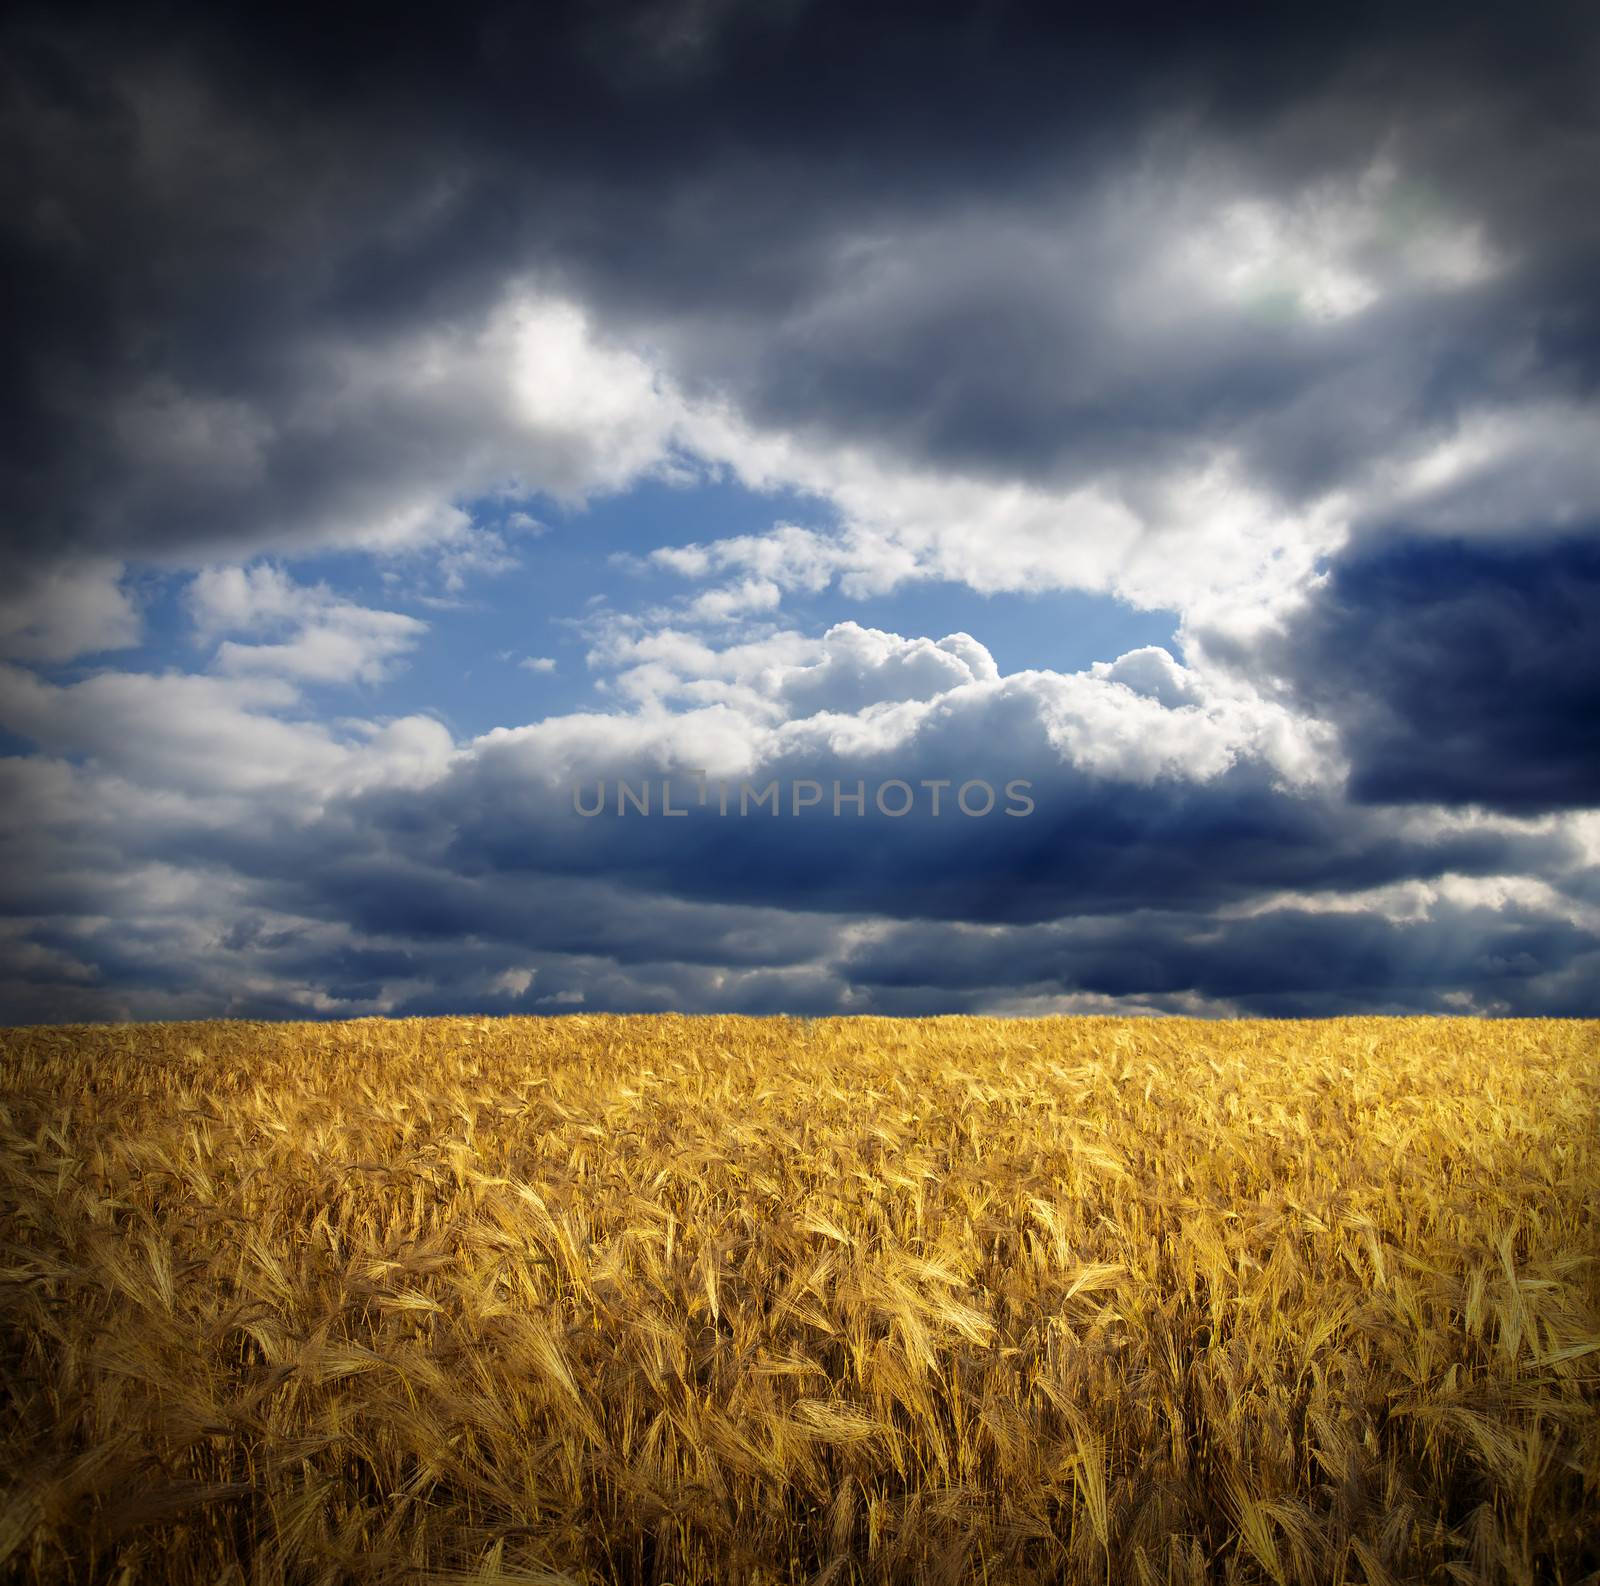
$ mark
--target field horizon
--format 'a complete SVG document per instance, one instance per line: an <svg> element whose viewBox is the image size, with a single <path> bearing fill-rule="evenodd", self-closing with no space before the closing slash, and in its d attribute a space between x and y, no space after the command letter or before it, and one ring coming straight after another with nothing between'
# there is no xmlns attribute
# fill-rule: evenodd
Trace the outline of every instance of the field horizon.
<svg viewBox="0 0 1600 1586"><path fill-rule="evenodd" d="M1600 1565L1600 1021L1423 1016L1224 1020L1086 1015L803 1018L573 1013L546 1016L36 1025L0 1031L0 1579L87 1582L515 1582L559 1586L946 1583L1595 1583Z"/></svg>

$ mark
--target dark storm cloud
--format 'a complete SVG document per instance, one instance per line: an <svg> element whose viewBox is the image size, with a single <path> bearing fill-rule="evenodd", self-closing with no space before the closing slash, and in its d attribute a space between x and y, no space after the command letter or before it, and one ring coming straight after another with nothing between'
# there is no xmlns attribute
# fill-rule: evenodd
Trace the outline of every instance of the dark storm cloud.
<svg viewBox="0 0 1600 1586"><path fill-rule="evenodd" d="M1593 382L1593 14L1577 4L1543 7L1536 21L1500 7L1138 8L1107 18L1026 7L792 5L341 8L336 17L162 6L20 10L6 31L4 222L12 331L4 354L4 475L18 549L92 545L112 553L302 542L373 509L373 479L402 466L438 479L490 416L377 412L319 428L304 417L349 348L388 348L414 326L476 323L513 273L532 268L653 339L687 383L731 390L754 419L875 442L941 465L1041 478L1248 437L1265 470L1289 488L1321 487L1379 447L1393 426L1455 411L1504 387L1505 350L1535 348L1522 383ZM1456 304L1315 335L1231 313L1201 314L1178 333L1105 315L1108 295L1162 239L1106 219L1104 202L1149 156L1146 135L1168 122L1180 130L1153 158L1182 189L1182 150L1216 148L1247 189L1277 196L1320 176L1354 177L1385 146L1514 256L1509 276ZM845 246L866 237L879 245L870 270Z"/></svg>
<svg viewBox="0 0 1600 1586"><path fill-rule="evenodd" d="M430 800L439 873L489 878L499 888L520 874L604 875L645 892L776 909L999 922L1040 921L1071 913L1108 913L1161 905L1205 910L1277 889L1356 889L1440 873L1493 874L1557 869L1573 859L1567 836L1486 830L1404 835L1389 822L1354 817L1324 795L1277 790L1267 769L1247 764L1205 783L1166 778L1147 785L1084 774L1040 756L974 759L968 743L960 760L945 752L937 732L907 753L773 760L747 778L756 792L776 778L786 807L776 818L763 809L739 816L736 783L728 816L693 805L694 782L679 772L673 799L690 810L682 820L659 816L659 768L629 768L630 787L654 780L657 815L616 814L614 778L607 813L589 820L575 815L565 788L547 796L530 787L488 793L473 786L479 768L466 767ZM911 815L890 820L871 808L876 788L890 778L948 780L937 819L927 790ZM988 780L998 798L993 814L966 818L954 806L956 786L970 777ZM1004 785L1014 775L1031 781L1032 815L1007 817ZM869 813L830 813L835 777L848 795L863 781ZM807 777L821 784L823 806L791 815L794 784ZM381 800L364 805L362 819L381 832L390 818ZM415 800L401 798L409 822L418 814ZM974 788L969 801L978 808L986 796Z"/></svg>
<svg viewBox="0 0 1600 1586"><path fill-rule="evenodd" d="M1462 986L1470 986L1481 1007L1516 1013L1556 1013L1593 1017L1600 1008L1592 972L1600 965L1600 939L1572 923L1533 911L1440 904L1426 920L1394 920L1372 912L1315 912L1283 906L1247 918L1223 918L1156 910L1134 912L1115 920L1076 920L1056 925L985 932L908 924L852 953L840 971L861 987L923 998L993 998L1000 987L1037 994L1088 992L1157 1002L1189 993L1265 1016L1325 1016L1358 1008L1378 1012L1449 1011Z"/></svg>
<svg viewBox="0 0 1600 1586"><path fill-rule="evenodd" d="M1468 543L1402 534L1365 543L1341 559L1264 661L1292 678L1304 706L1340 724L1351 763L1349 794L1363 803L1474 805L1520 814L1596 806L1600 795L1600 537L1571 538L1521 545Z"/></svg>

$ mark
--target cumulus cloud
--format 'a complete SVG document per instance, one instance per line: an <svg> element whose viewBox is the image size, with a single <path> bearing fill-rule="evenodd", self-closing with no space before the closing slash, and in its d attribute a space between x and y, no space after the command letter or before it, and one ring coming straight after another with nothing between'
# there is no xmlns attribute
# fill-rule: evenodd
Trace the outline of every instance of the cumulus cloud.
<svg viewBox="0 0 1600 1586"><path fill-rule="evenodd" d="M1237 719L1203 720L1212 702L1169 706L1109 678L1021 676L961 680L932 693L732 729L733 709L560 719L453 748L437 723L408 720L340 743L304 723L267 727L285 694L240 698L240 680L202 680L220 693L184 698L174 678L97 716L89 682L41 699L35 726L50 757L9 761L8 903L18 925L6 1003L16 1018L47 1007L107 1018L125 1012L395 1012L479 1008L732 1006L757 1011L983 1009L1020 999L1121 998L1152 1008L1271 1012L1440 1008L1465 988L1486 1011L1583 1006L1583 970L1597 948L1592 908L1552 883L1531 889L1519 875L1581 876L1586 854L1572 830L1508 821L1408 821L1348 807L1323 788L1285 785ZM756 781L1028 775L1036 810L1025 819L961 817L947 789L944 814L889 821L872 814L724 817L694 800L694 768ZM685 819L583 819L570 804L571 779L601 771L634 783L675 774ZM1134 721L1116 761L1061 727L1086 696ZM892 693L896 658L924 654L913 642L859 633L835 638L839 654L872 651ZM157 739L136 759L119 727L132 711L143 744L184 705L196 742ZM776 668L766 687L781 700L787 679L828 662ZM1137 740L1167 741L1153 756Z"/></svg>
<svg viewBox="0 0 1600 1586"><path fill-rule="evenodd" d="M1203 680L1140 651L1100 673L1000 675L987 651L964 634L934 644L841 624L814 647L792 642L676 651L677 664L727 689L727 698L698 708L562 717L455 747L440 724L418 717L343 737L294 716L296 693L283 679L101 676L60 688L8 673L5 707L49 756L19 789L38 817L48 797L73 840L34 856L17 872L47 892L66 854L88 844L117 851L118 909L128 908L127 875L222 876L211 911L317 921L314 953L324 953L326 930L404 957L410 980L466 973L466 965L534 951L650 968L672 985L679 965L809 968L840 996L856 981L827 966L836 922L910 918L1018 922L1184 906L1195 917L1274 889L1322 890L1572 863L1566 833L1442 825L1430 831L1350 811L1295 763L1279 764L1277 708L1208 693ZM865 809L790 818L724 816L693 798L694 773L751 781L945 782L944 813L888 822ZM686 819L583 819L571 802L574 783L601 776L637 784L675 775ZM962 781L1027 779L1035 811L1025 818L962 816L953 796ZM216 580L204 586L232 622L294 600L277 580Z"/></svg>
<svg viewBox="0 0 1600 1586"><path fill-rule="evenodd" d="M311 809L327 794L391 779L408 782L421 771L442 769L454 747L447 729L430 717L410 717L383 724L349 723L342 732L306 713L296 686L283 677L101 672L65 686L47 683L19 667L0 668L0 719L48 755L82 761L136 788L179 795L265 794Z"/></svg>
<svg viewBox="0 0 1600 1586"><path fill-rule="evenodd" d="M271 642L242 643L230 637L216 647L213 666L222 673L275 675L319 683L377 682L388 676L428 629L421 620L399 613L371 609L336 596L326 585L298 585L283 570L266 564L255 567L209 568L194 577L186 596L199 640L212 642L223 633L278 636Z"/></svg>

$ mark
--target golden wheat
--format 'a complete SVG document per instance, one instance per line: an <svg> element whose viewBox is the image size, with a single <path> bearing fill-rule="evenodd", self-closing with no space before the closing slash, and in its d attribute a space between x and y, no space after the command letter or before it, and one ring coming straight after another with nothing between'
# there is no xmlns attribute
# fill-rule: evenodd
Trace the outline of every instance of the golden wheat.
<svg viewBox="0 0 1600 1586"><path fill-rule="evenodd" d="M1561 1583L1600 1579L1600 1026L1578 1022L1354 1019L1312 1023L572 1017L289 1025L231 1023L16 1030L0 1035L1 1572L16 1580L133 1582L828 1583Z"/></svg>

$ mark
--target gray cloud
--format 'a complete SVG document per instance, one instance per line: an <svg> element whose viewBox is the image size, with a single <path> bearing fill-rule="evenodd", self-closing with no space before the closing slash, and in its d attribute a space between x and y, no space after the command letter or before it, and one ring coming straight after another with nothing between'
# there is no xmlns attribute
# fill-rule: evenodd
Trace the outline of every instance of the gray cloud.
<svg viewBox="0 0 1600 1586"><path fill-rule="evenodd" d="M722 706L678 716L562 718L451 752L421 721L346 742L319 726L281 721L276 739L258 728L282 704L251 679L166 679L97 709L100 679L43 691L31 729L62 758L9 760L6 911L13 921L5 1017L294 1009L310 1013L550 1008L582 995L586 1007L917 1010L986 1005L1003 996L1132 998L1144 1004L1309 1011L1334 1007L1531 1006L1537 995L1584 1006L1578 967L1597 947L1581 835L1568 825L1444 819L1348 805L1317 777L1294 786L1272 759L1278 740L1172 665L1155 678L1148 654L1099 675L973 675L924 699L898 699L899 660L928 653L904 641L877 647L886 698L849 713L818 711L730 734ZM893 778L1030 779L1031 815L964 817L945 788L941 815L831 814L831 782ZM707 768L756 787L778 780L786 810L723 816L696 803L688 765L756 746L753 760ZM654 816L580 817L570 799L574 779L654 780ZM858 690L871 680L869 635L847 630L837 639ZM822 809L795 817L789 798L802 777L823 783ZM824 661L767 677L773 699L791 699L790 676L828 669ZM660 815L660 777L674 776L682 820ZM229 743L221 766L184 745ZM171 706L198 682L207 686L178 720Z"/></svg>
<svg viewBox="0 0 1600 1586"><path fill-rule="evenodd" d="M181 5L17 9L0 37L0 236L10 320L0 344L0 576L0 715L35 754L4 758L4 1017L670 1006L908 1011L1096 997L1258 1012L1447 1007L1593 1012L1593 642L1600 242L1597 26L1586 6L1350 6L1305 13L1151 7L1092 22L1040 7L655 4L349 9L307 25L282 8L239 18ZM632 713L551 720L461 747L433 720L320 721L295 680L385 675L422 636L419 625L326 595L218 620L205 674L80 674L69 687L38 668L131 642L137 616L116 578L123 562L205 567L337 546L432 549L483 566L511 552L470 501L612 491L694 449L830 496L842 529L703 552L697 569L752 576L684 609L735 623L789 589L953 575L981 587L1109 587L1184 610L1187 667L1145 651L1078 677L998 674L976 643L842 639L693 660L680 634L647 631L609 655ZM574 775L660 775L700 763L762 778L1025 777L1036 785L1029 820L576 822L565 799ZM1365 894L1419 885L1444 890L1403 917Z"/></svg>
<svg viewBox="0 0 1600 1586"><path fill-rule="evenodd" d="M1445 901L1423 919L1394 920L1369 911L1325 912L1285 906L1236 920L1158 910L977 934L948 927L900 927L849 957L845 970L856 983L928 1005L946 997L954 1009L992 1004L1008 991L1038 996L1090 992L1172 1007L1184 996L1263 1017L1330 1016L1356 1008L1381 1014L1475 1010L1502 1014L1592 1016L1596 1002L1590 985L1600 961L1600 944L1593 932L1536 910L1476 908Z"/></svg>
<svg viewBox="0 0 1600 1586"><path fill-rule="evenodd" d="M730 391L754 422L860 440L926 465L1054 482L1240 444L1263 479L1293 494L1339 485L1394 443L1480 404L1592 389L1596 30L1580 5L1547 7L1536 27L1499 8L1343 8L1337 16L1196 21L1182 11L1093 25L1023 8L894 12L799 4L786 8L542 7L536 25L509 9L460 7L305 29L286 14L219 22L203 11L79 8L68 18L23 10L9 28L5 218L16 319L4 404L5 476L29 550L71 544L112 554L287 545L361 533L422 501L438 507L520 457L535 486L579 488L597 475L578 438L510 432L492 385L471 375L409 392L395 375L423 355L416 336L472 338L518 274L566 286L617 329L650 337L688 388ZM1260 276L1219 299L1216 258L1182 247L1238 199L1265 204L1271 234ZM1452 236L1475 225L1504 266L1476 285L1450 277ZM1324 325L1313 311L1356 280L1381 295L1372 311ZM1380 193L1359 190L1380 157L1399 173Z"/></svg>

